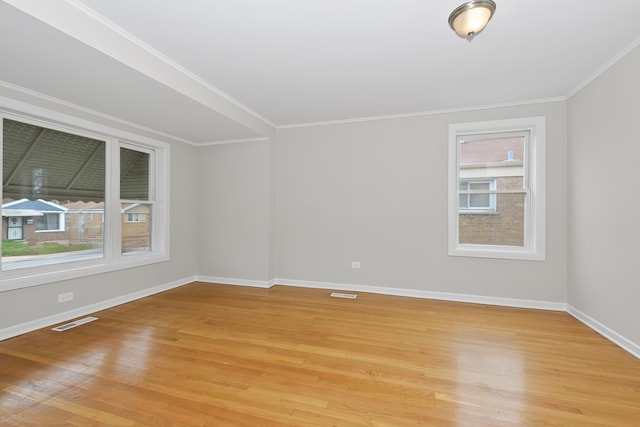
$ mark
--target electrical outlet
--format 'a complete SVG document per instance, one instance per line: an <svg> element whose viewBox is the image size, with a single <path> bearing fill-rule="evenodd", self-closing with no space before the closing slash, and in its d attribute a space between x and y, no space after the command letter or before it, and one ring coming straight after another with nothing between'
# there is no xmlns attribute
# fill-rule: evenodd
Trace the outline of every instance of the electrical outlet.
<svg viewBox="0 0 640 427"><path fill-rule="evenodd" d="M351 266L352 268L356 269L360 269L361 267L361 263L356 261L352 261Z"/></svg>
<svg viewBox="0 0 640 427"><path fill-rule="evenodd" d="M73 292L66 292L68 293L59 294L58 297L58 303L62 303L66 302L71 301L74 299L74 295Z"/></svg>

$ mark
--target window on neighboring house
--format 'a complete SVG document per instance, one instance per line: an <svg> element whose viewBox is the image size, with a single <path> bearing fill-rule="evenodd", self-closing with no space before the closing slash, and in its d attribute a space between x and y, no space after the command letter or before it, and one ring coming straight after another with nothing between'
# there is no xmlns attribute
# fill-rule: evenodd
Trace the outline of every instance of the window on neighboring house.
<svg viewBox="0 0 640 427"><path fill-rule="evenodd" d="M134 223L141 222L140 217L138 213L131 213L127 214L127 222L132 223Z"/></svg>
<svg viewBox="0 0 640 427"><path fill-rule="evenodd" d="M483 180L461 179L459 183L460 194L459 199L459 211L468 213L475 212L481 213L494 212L496 208L496 195L488 192L496 190L496 179Z"/></svg>
<svg viewBox="0 0 640 427"><path fill-rule="evenodd" d="M36 230L41 231L64 231L64 224L60 220L60 213L44 213L40 216L36 216Z"/></svg>
<svg viewBox="0 0 640 427"><path fill-rule="evenodd" d="M545 137L544 118L520 119L450 125L449 145L449 255L468 256L517 259L544 260L544 226L544 153Z"/></svg>
<svg viewBox="0 0 640 427"><path fill-rule="evenodd" d="M87 121L75 128L76 119L40 109L37 113L55 118L55 123L3 110L6 105L0 107L0 146L3 162L2 211L17 217L28 215L35 220L21 222L21 229L13 232L22 236L21 242L11 242L11 248L3 242L3 250L0 259L0 291L18 288L168 260L168 144L98 125L91 131ZM135 210L127 213L127 220L133 221L132 228L127 228L121 219L123 205L140 204ZM91 223L94 212L99 214L103 225L87 227L83 212L91 208L87 223ZM45 256L53 245L58 253L55 258ZM152 214L154 221L142 220ZM63 117L68 123L61 125ZM2 227L7 227L3 217Z"/></svg>

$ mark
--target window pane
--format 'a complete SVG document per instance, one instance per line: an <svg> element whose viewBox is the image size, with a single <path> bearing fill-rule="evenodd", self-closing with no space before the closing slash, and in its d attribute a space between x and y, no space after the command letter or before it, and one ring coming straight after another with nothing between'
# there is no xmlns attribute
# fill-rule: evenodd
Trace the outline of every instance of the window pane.
<svg viewBox="0 0 640 427"><path fill-rule="evenodd" d="M120 148L120 187L121 199L134 200L149 200L149 162L150 154L126 148Z"/></svg>
<svg viewBox="0 0 640 427"><path fill-rule="evenodd" d="M469 185L469 190L478 191L485 191L490 190L490 183L488 182L470 182Z"/></svg>
<svg viewBox="0 0 640 427"><path fill-rule="evenodd" d="M122 253L142 252L151 250L151 225L152 213L151 204L123 203L121 205L122 216L121 214L122 222L121 226L122 234Z"/></svg>
<svg viewBox="0 0 640 427"><path fill-rule="evenodd" d="M475 244L517 246L524 246L524 234L525 194L496 194L496 212L486 214L459 212L459 244Z"/></svg>
<svg viewBox="0 0 640 427"><path fill-rule="evenodd" d="M502 137L498 136L485 137L481 136L470 137L459 143L459 187L461 191L522 190L524 182L524 167L525 137L519 135ZM459 221L459 243L514 246L524 246L524 194L466 194L467 206L460 204Z"/></svg>
<svg viewBox="0 0 640 427"><path fill-rule="evenodd" d="M460 147L459 164L459 172L460 190L466 190L467 182L470 190L491 190L489 182L499 179L503 181L507 177L519 177L519 180L510 182L508 186L504 184L498 190L518 190L523 189L525 168L524 169L525 136L511 136L481 139L477 137L459 142Z"/></svg>
<svg viewBox="0 0 640 427"><path fill-rule="evenodd" d="M59 218L60 214L52 213L45 213L40 216L36 216L36 230L60 230L59 222Z"/></svg>
<svg viewBox="0 0 640 427"><path fill-rule="evenodd" d="M490 204L490 195L488 194L470 194L470 208L485 208L489 209L491 207Z"/></svg>
<svg viewBox="0 0 640 427"><path fill-rule="evenodd" d="M524 136L514 136L512 137L482 138L478 137L460 141L460 166L464 167L472 165L500 165L505 166L509 164L504 162L524 162Z"/></svg>
<svg viewBox="0 0 640 427"><path fill-rule="evenodd" d="M121 207L121 253L143 252L151 250L151 235L152 203L150 191L150 181L149 177L150 169L150 154L133 149L120 147L120 160L121 166L120 171ZM143 203L139 201L149 201L149 203Z"/></svg>
<svg viewBox="0 0 640 427"><path fill-rule="evenodd" d="M76 225L86 206L92 205L101 218L104 209L105 157L105 142L94 139L3 118L3 161L2 270L33 267L99 257L103 257L103 236L101 224L90 237L79 231Z"/></svg>

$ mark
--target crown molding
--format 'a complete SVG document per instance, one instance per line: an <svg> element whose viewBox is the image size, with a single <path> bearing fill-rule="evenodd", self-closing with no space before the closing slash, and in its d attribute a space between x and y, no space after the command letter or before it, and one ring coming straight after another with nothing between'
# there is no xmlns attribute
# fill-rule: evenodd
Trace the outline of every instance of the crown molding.
<svg viewBox="0 0 640 427"><path fill-rule="evenodd" d="M608 61L591 74L570 91L566 98L570 98L576 94L587 86L601 75L612 67L617 63L640 45L640 37L637 38L615 55Z"/></svg>
<svg viewBox="0 0 640 427"><path fill-rule="evenodd" d="M255 138L245 138L233 139L214 141L207 142L196 144L199 146L209 146L229 144L244 143L248 143L268 141L270 139L266 137L259 137Z"/></svg>
<svg viewBox="0 0 640 427"><path fill-rule="evenodd" d="M87 115L86 119L93 121L107 121L106 126L117 127L124 127L129 128L135 132L139 132L151 135L165 141L174 141L196 146L195 142L132 122L94 110L35 91L4 81L0 80L0 87L12 92L9 96L18 103L32 103L29 101L43 101L54 106L62 109L67 115L69 112L63 110L71 110L71 113L79 113L82 115ZM32 99L22 100L16 99L15 94L23 95ZM52 106L47 106L37 105L50 110Z"/></svg>
<svg viewBox="0 0 640 427"><path fill-rule="evenodd" d="M421 117L434 115L455 113L500 108L504 108L537 104L566 101L567 97L561 96L559 97L553 97L520 101L513 102L492 104L446 109L430 110L408 113L364 117L348 119L325 121L303 123L297 124L282 125L276 126L278 130L319 126L347 124L374 121Z"/></svg>

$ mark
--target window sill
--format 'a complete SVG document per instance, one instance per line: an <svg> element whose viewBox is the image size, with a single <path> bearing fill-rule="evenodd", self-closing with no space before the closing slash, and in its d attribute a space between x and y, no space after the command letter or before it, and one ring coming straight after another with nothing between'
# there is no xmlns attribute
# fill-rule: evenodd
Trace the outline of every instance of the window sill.
<svg viewBox="0 0 640 427"><path fill-rule="evenodd" d="M61 281L84 277L121 270L169 261L169 255L152 253L144 254L133 254L116 262L103 258L83 261L64 263L41 267L29 268L28 271L19 269L0 272L0 292L19 289Z"/></svg>
<svg viewBox="0 0 640 427"><path fill-rule="evenodd" d="M492 210L468 210L470 211L464 210L460 210L459 213L461 215L499 215L499 212Z"/></svg>
<svg viewBox="0 0 640 427"><path fill-rule="evenodd" d="M448 255L459 257L471 257L488 258L532 261L545 261L545 253L533 250L529 248L510 246L484 245L477 245L466 244L459 245L449 250Z"/></svg>

